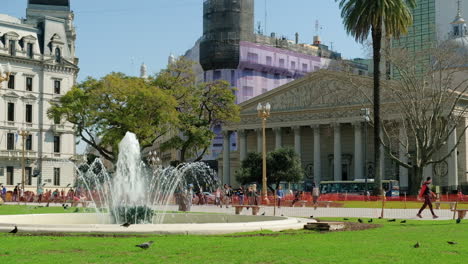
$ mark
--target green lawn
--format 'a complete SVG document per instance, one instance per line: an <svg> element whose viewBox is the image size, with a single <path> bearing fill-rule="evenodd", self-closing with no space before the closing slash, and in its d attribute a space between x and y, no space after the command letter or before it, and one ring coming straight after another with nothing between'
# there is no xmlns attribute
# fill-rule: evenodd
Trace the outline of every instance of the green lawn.
<svg viewBox="0 0 468 264"><path fill-rule="evenodd" d="M0 215L4 215L27 214L40 214L61 213L69 213L74 212L76 208L69 208L65 210L64 208L60 207L45 207L45 204L41 204L41 205L35 206L13 205L4 205L0 206ZM79 208L79 212L83 212L84 208ZM86 210L90 212L95 210L89 209Z"/></svg>
<svg viewBox="0 0 468 264"><path fill-rule="evenodd" d="M0 257L3 263L181 263L247 263L373 263L465 263L468 259L468 220L464 220L461 224L456 224L452 221L409 221L405 224L390 223L385 220L374 219L374 223L381 224L381 227L369 230L322 233L311 231L293 231L276 233L270 232L216 236L157 236L98 237L88 234L79 236L75 235L69 236L58 235L30 236L21 232L16 235L0 234ZM133 245L152 240L156 243L149 250L141 250ZM457 241L458 245L448 245L445 241ZM420 242L421 248L412 248L416 241ZM330 220L343 220L339 219L327 218ZM349 221L356 222L355 218Z"/></svg>

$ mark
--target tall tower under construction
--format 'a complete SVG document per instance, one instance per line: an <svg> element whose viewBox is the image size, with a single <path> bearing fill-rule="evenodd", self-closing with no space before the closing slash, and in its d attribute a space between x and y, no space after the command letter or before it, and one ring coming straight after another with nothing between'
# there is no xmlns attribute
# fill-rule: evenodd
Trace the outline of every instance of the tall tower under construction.
<svg viewBox="0 0 468 264"><path fill-rule="evenodd" d="M240 41L251 41L254 37L254 0L205 0L203 4L203 36L200 43L200 63L204 71L219 69L235 69L238 67L240 58Z"/></svg>

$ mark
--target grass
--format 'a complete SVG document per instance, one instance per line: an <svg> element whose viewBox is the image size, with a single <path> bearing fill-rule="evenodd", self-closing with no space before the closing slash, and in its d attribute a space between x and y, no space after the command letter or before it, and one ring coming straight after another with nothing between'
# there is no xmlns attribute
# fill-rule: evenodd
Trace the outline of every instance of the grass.
<svg viewBox="0 0 468 264"><path fill-rule="evenodd" d="M36 206L13 205L6 205L0 206L0 215L5 215L28 214L42 214L63 213L69 213L73 212L76 208L69 208L66 210L61 207L45 207L45 204L41 204L42 207ZM79 208L79 212L83 212L84 210L83 208ZM91 212L91 208L87 210Z"/></svg>
<svg viewBox="0 0 468 264"><path fill-rule="evenodd" d="M248 233L217 236L185 236L135 235L103 237L90 234L62 234L35 236L20 232L16 235L0 234L1 241L0 256L2 263L179 263L204 263L314 263L435 263L465 263L468 258L468 220L464 220L461 224L456 224L452 221L409 221L405 224L374 219L374 223L382 226L369 230L322 233L303 230L297 231ZM133 245L152 240L156 243L149 250L141 250ZM0 209L0 214L6 211L25 210L20 208L6 209L4 205ZM40 208L45 211L64 210L60 208ZM458 245L448 245L445 241L457 241ZM421 248L412 248L418 240L421 244ZM327 220L342 220L342 218L327 218ZM356 223L356 218L348 220Z"/></svg>

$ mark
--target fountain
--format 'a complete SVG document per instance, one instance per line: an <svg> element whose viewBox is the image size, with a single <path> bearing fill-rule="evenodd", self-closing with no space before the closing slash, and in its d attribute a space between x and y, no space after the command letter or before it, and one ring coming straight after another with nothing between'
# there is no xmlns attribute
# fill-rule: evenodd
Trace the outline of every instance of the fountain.
<svg viewBox="0 0 468 264"><path fill-rule="evenodd" d="M208 191L213 191L219 184L216 174L204 163L188 163L173 167L151 166L146 164L142 161L139 144L135 135L128 132L119 145L119 155L115 172L111 173L106 171L101 160L97 159L89 166L79 166L77 170L78 174L77 183L92 201L93 213L22 215L0 216L0 231L11 229L11 225L17 225L22 231L37 232L83 232L116 233L215 234L254 231L266 229L276 231L288 229L302 229L304 225L304 220L286 217L238 215L226 214L167 213L174 202L178 199L179 209L190 209L192 195L188 185ZM131 223L130 228L120 227L124 223Z"/></svg>

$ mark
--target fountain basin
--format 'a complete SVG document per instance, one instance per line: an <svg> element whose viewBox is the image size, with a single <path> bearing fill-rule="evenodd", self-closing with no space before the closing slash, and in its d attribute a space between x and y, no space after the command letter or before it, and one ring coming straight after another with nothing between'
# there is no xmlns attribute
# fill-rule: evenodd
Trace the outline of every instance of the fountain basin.
<svg viewBox="0 0 468 264"><path fill-rule="evenodd" d="M201 235L216 234L222 234L259 231L264 230L279 231L293 229L303 229L305 224L315 220L298 218L266 216L233 215L203 214L167 214L162 224L142 224L132 225L126 228L116 224L111 224L109 215L103 214L87 213L77 213L73 214L44 214L22 215L8 215L0 216L0 232L10 231L16 224L20 232L37 232L96 233L137 233L160 234L182 234L186 235L191 234Z"/></svg>

